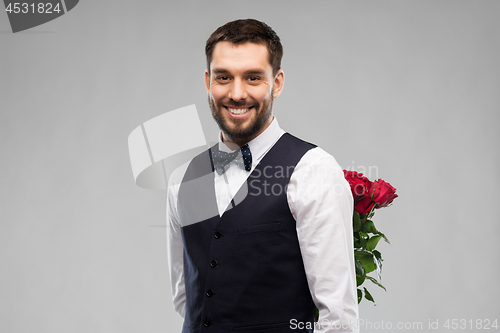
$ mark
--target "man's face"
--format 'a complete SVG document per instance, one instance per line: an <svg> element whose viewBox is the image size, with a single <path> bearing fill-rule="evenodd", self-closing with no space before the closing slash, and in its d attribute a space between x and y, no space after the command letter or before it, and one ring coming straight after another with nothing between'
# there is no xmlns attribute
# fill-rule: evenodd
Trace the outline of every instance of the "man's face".
<svg viewBox="0 0 500 333"><path fill-rule="evenodd" d="M284 75L281 69L274 77L271 64L268 59L268 51L266 46L262 44L248 43L237 45L227 42L218 42L213 51L210 72L205 71L205 83L207 88L209 103L213 116L222 131L224 141L231 142L242 145L256 137L268 127L272 120L272 111L273 99L280 95L284 81Z"/></svg>

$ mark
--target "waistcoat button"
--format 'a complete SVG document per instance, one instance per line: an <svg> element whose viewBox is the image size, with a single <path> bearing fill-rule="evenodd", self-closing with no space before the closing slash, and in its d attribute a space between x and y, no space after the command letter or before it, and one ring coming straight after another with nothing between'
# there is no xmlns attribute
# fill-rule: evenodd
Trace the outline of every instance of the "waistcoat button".
<svg viewBox="0 0 500 333"><path fill-rule="evenodd" d="M208 290L206 293L207 298L208 297L212 297L214 294L212 290Z"/></svg>
<svg viewBox="0 0 500 333"><path fill-rule="evenodd" d="M210 266L213 268L217 266L218 264L217 260L213 260L210 262Z"/></svg>
<svg viewBox="0 0 500 333"><path fill-rule="evenodd" d="M207 318L204 322L203 324L205 327L209 327L211 324L211 320Z"/></svg>
<svg viewBox="0 0 500 333"><path fill-rule="evenodd" d="M218 239L222 237L222 233L220 231L216 231L214 235L215 238Z"/></svg>

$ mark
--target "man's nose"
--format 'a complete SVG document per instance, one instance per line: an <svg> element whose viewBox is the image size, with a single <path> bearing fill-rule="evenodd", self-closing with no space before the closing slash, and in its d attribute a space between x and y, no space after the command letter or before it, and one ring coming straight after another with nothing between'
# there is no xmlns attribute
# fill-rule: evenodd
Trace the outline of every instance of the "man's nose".
<svg viewBox="0 0 500 333"><path fill-rule="evenodd" d="M229 93L229 98L235 101L239 101L243 100L247 98L247 94L244 83L241 79L234 79L234 80L231 84L230 90Z"/></svg>

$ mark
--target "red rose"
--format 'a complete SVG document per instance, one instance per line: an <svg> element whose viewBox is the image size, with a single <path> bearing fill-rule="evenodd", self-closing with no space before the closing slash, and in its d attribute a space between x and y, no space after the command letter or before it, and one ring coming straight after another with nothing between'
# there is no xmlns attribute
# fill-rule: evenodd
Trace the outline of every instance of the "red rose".
<svg viewBox="0 0 500 333"><path fill-rule="evenodd" d="M376 209L386 207L399 195L395 194L396 189L387 182L383 180L379 179L380 180L375 181L372 186L370 192L370 198L374 201Z"/></svg>
<svg viewBox="0 0 500 333"><path fill-rule="evenodd" d="M354 211L358 212L360 216L364 216L370 212L374 204L374 203L370 197L366 196L355 202L354 207Z"/></svg>
<svg viewBox="0 0 500 333"><path fill-rule="evenodd" d="M344 170L344 175L350 186L353 197L355 202L360 200L364 197L367 196L370 190L372 183L368 178L363 176L363 174L354 171L350 171Z"/></svg>
<svg viewBox="0 0 500 333"><path fill-rule="evenodd" d="M370 212L374 204L369 194L373 183L366 177L364 177L362 173L359 173L355 171L350 171L344 170L344 175L350 186L351 190L354 200L354 211L358 212L362 217Z"/></svg>

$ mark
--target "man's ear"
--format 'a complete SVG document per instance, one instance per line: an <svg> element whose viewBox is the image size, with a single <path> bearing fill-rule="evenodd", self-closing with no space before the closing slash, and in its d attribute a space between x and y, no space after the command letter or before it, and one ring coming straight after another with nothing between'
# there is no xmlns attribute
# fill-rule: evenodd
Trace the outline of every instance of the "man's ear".
<svg viewBox="0 0 500 333"><path fill-rule="evenodd" d="M284 73L282 69L280 69L277 73L275 77L274 82L273 98L277 98L281 93L284 85L284 79L285 81L284 74Z"/></svg>
<svg viewBox="0 0 500 333"><path fill-rule="evenodd" d="M205 71L205 73L204 78L207 91L207 93L208 93L210 86L210 76L207 68Z"/></svg>

